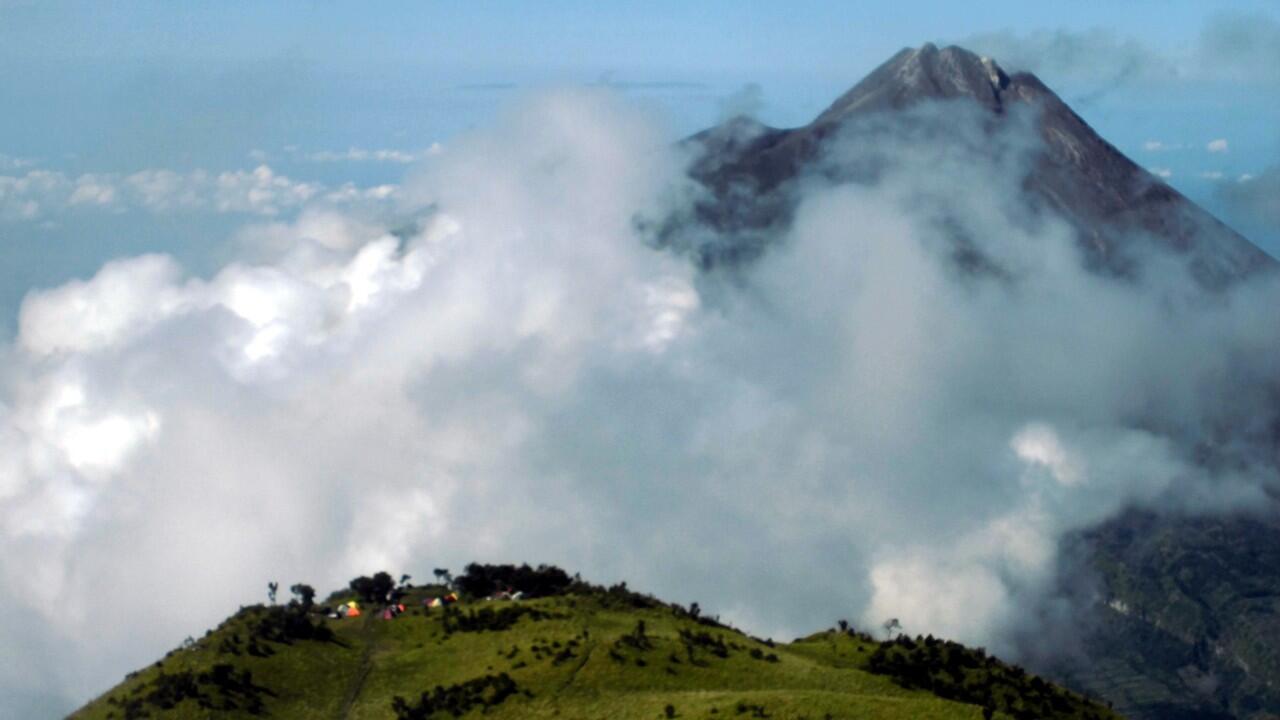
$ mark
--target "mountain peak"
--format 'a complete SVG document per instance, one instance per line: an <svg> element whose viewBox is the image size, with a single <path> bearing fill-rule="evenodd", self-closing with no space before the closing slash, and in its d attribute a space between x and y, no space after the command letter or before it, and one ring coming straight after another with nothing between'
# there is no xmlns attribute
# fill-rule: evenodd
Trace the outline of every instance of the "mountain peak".
<svg viewBox="0 0 1280 720"><path fill-rule="evenodd" d="M897 110L922 100L933 99L970 98L998 113L1003 107L1002 96L1010 86L1011 79L995 61L957 46L940 49L932 43L926 43L918 48L905 48L897 53L839 98L813 122L814 126L838 122L851 113L881 110Z"/></svg>
<svg viewBox="0 0 1280 720"><path fill-rule="evenodd" d="M700 217L721 230L758 230L731 248L716 246L699 250L707 264L758 255L767 242L764 230L787 221L794 198L787 191L794 179L814 172L826 178L857 179L857 167L846 173L822 159L836 137L846 144L873 143L875 130L858 121L873 116L889 118L922 104L941 102L952 107L973 102L992 114L992 131L1019 106L1027 110L1041 142L1021 182L1034 206L1054 212L1073 226L1090 267L1121 276L1136 272L1134 244L1150 241L1188 257L1193 274L1207 286L1222 286L1260 269L1276 270L1280 264L1120 152L1100 136L1044 83L1028 71L1008 75L994 60L953 45L941 49L930 43L899 51L836 100L808 125L786 130L731 122L692 137L704 150L690 173L712 191L714 199L699 208Z"/></svg>

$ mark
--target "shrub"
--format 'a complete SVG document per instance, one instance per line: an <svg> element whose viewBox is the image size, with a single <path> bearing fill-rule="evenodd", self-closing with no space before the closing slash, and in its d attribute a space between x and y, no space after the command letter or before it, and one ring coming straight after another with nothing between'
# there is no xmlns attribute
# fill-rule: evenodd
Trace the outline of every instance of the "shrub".
<svg viewBox="0 0 1280 720"><path fill-rule="evenodd" d="M438 686L431 691L423 691L416 703L411 704L402 697L394 696L391 706L398 720L427 720L443 712L458 718L477 706L487 709L499 705L519 691L517 683L505 672L498 675L488 675L445 687Z"/></svg>

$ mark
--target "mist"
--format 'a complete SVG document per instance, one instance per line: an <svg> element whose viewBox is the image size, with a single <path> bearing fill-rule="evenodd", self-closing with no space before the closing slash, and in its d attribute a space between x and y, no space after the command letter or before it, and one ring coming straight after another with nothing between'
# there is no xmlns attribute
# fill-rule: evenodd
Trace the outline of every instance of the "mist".
<svg viewBox="0 0 1280 720"><path fill-rule="evenodd" d="M0 709L63 713L263 593L269 579L330 589L379 569L416 576L473 560L559 564L596 582L618 582L703 609L760 636L791 637L847 619L868 630L895 616L910 634L930 632L1014 654L1025 624L1040 621L1058 576L1061 539L1134 506L1165 512L1232 512L1265 504L1278 462L1268 429L1276 407L1280 288L1272 272L1209 291L1192 279L1182 256L1134 241L1144 272L1123 278L1089 271L1068 225L1030 202L1021 185L1040 141L1027 121L986 128L980 115L929 107L904 128L882 127L873 152L853 141L836 144L828 163L876 169L853 179L814 175L794 187L792 221L772 233L761 256L736 268L702 271L683 252L655 246L637 218L688 217L701 192L685 173L693 155L658 113L604 89L555 91L527 98L493 125L460 137L409 170L391 208L372 215L330 207L304 209L296 220L251 223L236 233L240 256L207 279L161 254L112 261L90 278L28 294L4 357L0 420L0 597L13 611L0 620Z"/></svg>

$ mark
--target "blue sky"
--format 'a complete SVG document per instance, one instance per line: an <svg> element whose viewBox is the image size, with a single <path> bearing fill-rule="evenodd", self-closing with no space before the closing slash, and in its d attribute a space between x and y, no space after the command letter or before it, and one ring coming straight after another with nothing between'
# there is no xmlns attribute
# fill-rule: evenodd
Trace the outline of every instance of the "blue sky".
<svg viewBox="0 0 1280 720"><path fill-rule="evenodd" d="M1243 230L1273 253L1280 252L1280 233L1218 201L1222 183L1260 174L1280 160L1280 75L1247 67L1280 59L1265 32L1278 26L1274 3L1188 1L1053 4L1017 2L958 3L684 2L400 2L367 6L324 2L115 3L0 1L0 107L0 177L49 170L73 180L87 174L127 174L160 169L183 173L247 172L262 163L294 182L366 187L400 181L408 163L399 162L490 120L514 98L542 86L606 82L660 109L678 134L716 122L728 98L750 83L760 87L758 115L774 125L800 125L897 49L927 41L962 43L1035 70L1110 141ZM141 213L112 203L112 213L85 213L83 201L76 213L45 210L30 218L0 217L0 329L10 330L17 303L27 289L90 273L105 259L155 248L175 253L197 272L212 267L238 222L234 212ZM1232 25L1262 29L1254 56L1223 63L1207 39L1215 26ZM1206 150L1213 140L1227 140L1225 153Z"/></svg>

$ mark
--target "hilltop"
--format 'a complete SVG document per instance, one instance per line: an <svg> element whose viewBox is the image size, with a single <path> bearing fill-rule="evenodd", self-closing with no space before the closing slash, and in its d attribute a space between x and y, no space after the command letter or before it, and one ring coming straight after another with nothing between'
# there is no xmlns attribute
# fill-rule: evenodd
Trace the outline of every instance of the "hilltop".
<svg viewBox="0 0 1280 720"><path fill-rule="evenodd" d="M361 579L317 604L309 587L295 585L295 598L287 604L245 606L199 640L191 640L152 665L129 674L125 680L71 716L77 719L244 717L425 719L434 717L559 718L1114 718L1112 711L972 648L926 636L879 641L844 624L788 643L755 638L701 614L696 604L686 608L630 591L624 584L607 588L591 585L556 568L470 565L466 574L447 584L393 586L385 573ZM334 609L353 601L363 610L358 617L335 617ZM519 599L498 599L479 590L487 586L518 594ZM429 607L430 600L457 593L458 602ZM406 608L388 620L385 607Z"/></svg>

